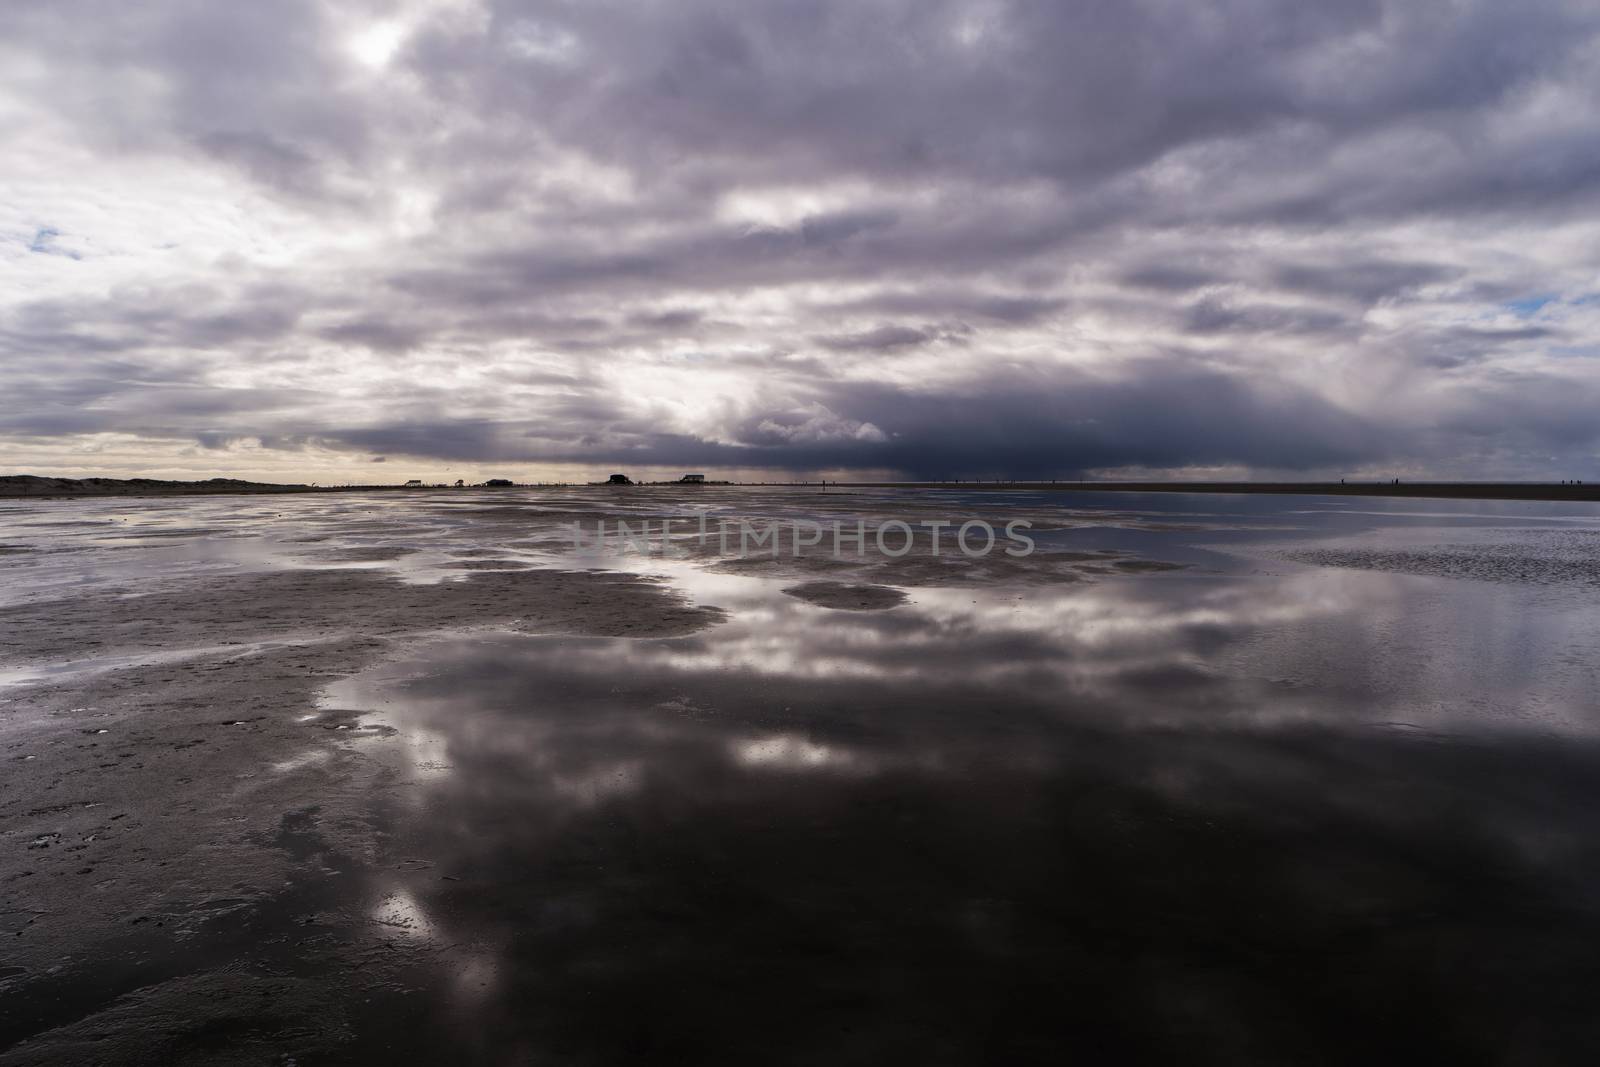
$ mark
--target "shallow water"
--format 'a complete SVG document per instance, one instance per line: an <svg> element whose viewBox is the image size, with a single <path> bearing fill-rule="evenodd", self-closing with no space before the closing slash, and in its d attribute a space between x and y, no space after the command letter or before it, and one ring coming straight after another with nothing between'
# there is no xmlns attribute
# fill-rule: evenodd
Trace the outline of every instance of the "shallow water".
<svg viewBox="0 0 1600 1067"><path fill-rule="evenodd" d="M11 601L61 594L88 580L140 590L182 568L376 567L413 582L458 581L462 559L619 568L655 575L728 619L688 637L646 639L449 631L397 643L381 662L326 685L307 716L350 728L348 744L394 776L362 815L379 833L372 854L354 855L312 809L286 813L279 842L303 866L289 885L198 943L141 942L177 975L235 959L292 969L280 942L306 912L344 914L397 960L398 978L347 1011L337 1061L386 1061L397 1053L480 1062L956 1063L1106 1058L1278 1063L1408 1059L1573 1063L1600 1049L1590 992L1600 967L1600 616L1594 585L1600 509L1577 505L1256 497L857 494L832 500L772 489L711 497L501 497L550 516L693 511L828 518L938 508L1036 517L1041 551L1183 563L1170 573L1119 573L1090 559L1085 581L909 582L897 607L840 611L787 594L795 575L731 572L709 559L575 557L559 532L528 517L486 531L464 497L277 499L236 512L228 501L29 504L4 526ZM338 966L321 972L338 998Z"/></svg>

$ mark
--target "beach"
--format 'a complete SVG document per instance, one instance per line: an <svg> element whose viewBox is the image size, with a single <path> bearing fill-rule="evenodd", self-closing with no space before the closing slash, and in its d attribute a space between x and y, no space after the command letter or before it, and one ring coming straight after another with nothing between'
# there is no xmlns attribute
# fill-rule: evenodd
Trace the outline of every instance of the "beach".
<svg viewBox="0 0 1600 1067"><path fill-rule="evenodd" d="M1097 1048L1127 1059L1325 1063L1441 1054L1459 1062L1559 1062L1600 1039L1584 991L1600 956L1600 852L1589 825L1600 794L1599 508L1591 503L864 487L657 487L0 501L0 911L0 1063L616 1062L648 1057L715 1063L1057 1061L1064 1050ZM741 557L717 530L780 531ZM968 522L997 532L988 551L954 536ZM1012 522L1035 547L1008 555ZM834 530L865 532L839 552Z"/></svg>

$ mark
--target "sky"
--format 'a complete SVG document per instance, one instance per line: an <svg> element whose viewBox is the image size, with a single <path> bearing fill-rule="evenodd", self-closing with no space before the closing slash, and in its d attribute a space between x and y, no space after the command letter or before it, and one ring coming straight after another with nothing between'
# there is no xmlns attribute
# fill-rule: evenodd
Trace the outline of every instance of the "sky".
<svg viewBox="0 0 1600 1067"><path fill-rule="evenodd" d="M1600 11L1591 0L1220 0L273 0L5 0L0 28L0 473L350 482L672 476L696 470L738 478L1402 477L1600 479Z"/></svg>

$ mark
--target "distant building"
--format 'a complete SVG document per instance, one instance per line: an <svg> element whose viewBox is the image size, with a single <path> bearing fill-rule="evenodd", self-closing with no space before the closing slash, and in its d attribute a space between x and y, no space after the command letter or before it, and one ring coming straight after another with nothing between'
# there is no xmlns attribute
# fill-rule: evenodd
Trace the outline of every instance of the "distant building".
<svg viewBox="0 0 1600 1067"><path fill-rule="evenodd" d="M419 488L423 486L422 480L418 479L410 479L405 483L405 487L417 487Z"/></svg>
<svg viewBox="0 0 1600 1067"><path fill-rule="evenodd" d="M707 478L704 474L696 473L684 474L679 483L692 484L703 484Z"/></svg>
<svg viewBox="0 0 1600 1067"><path fill-rule="evenodd" d="M626 474L618 473L610 476L608 480L608 484L617 485L629 485L633 484Z"/></svg>
<svg viewBox="0 0 1600 1067"><path fill-rule="evenodd" d="M511 487L515 484L509 479L496 478L487 480L485 484L488 487Z"/></svg>

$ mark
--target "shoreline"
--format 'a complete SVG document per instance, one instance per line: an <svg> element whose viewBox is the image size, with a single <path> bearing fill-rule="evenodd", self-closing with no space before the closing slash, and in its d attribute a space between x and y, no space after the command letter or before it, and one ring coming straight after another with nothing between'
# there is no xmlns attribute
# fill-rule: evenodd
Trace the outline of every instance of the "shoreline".
<svg viewBox="0 0 1600 1067"><path fill-rule="evenodd" d="M969 492L1162 493L1335 496L1600 503L1600 482L1579 484L1499 482L1424 482L1402 483L1107 481L967 481L876 482L792 481L722 483L704 488L815 488L819 491L860 489L954 490ZM270 483L160 482L153 480L85 479L77 485L61 485L72 479L38 479L55 483L49 486L17 485L19 478L0 478L0 500L31 500L121 497L145 497L466 491L501 492L506 490L608 488L624 491L687 487L680 482L644 483L614 488L600 483L556 483L453 487L388 485L320 486Z"/></svg>
<svg viewBox="0 0 1600 1067"><path fill-rule="evenodd" d="M1479 482L1352 483L1300 482L1174 482L1170 481L974 482L861 483L828 483L828 488L889 488L952 489L994 492L1096 492L1338 496L1494 500L1600 502L1600 483L1571 484Z"/></svg>

